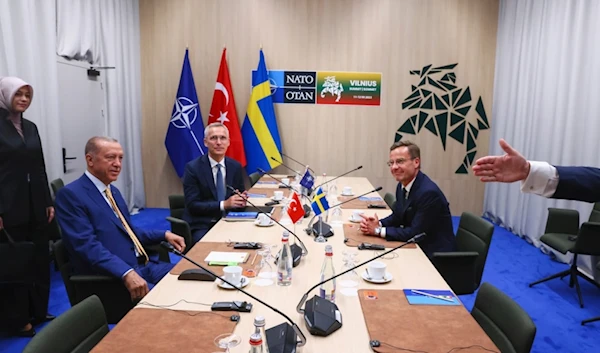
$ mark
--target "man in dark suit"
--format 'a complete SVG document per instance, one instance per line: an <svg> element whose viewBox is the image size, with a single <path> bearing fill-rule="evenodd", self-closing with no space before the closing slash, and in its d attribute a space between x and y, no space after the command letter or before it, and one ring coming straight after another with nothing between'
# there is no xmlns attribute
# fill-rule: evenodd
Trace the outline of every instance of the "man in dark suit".
<svg viewBox="0 0 600 353"><path fill-rule="evenodd" d="M478 159L473 167L474 174L484 182L501 182L510 183L521 180L521 190L526 193L531 193L550 198L575 200L589 202L600 202L600 169L591 167L569 167L553 166L545 162L529 161L523 157L520 153L512 148L505 140L501 139L500 146L507 153L502 156L488 156Z"/></svg>
<svg viewBox="0 0 600 353"><path fill-rule="evenodd" d="M185 168L183 182L184 186L185 206L183 217L190 225L194 243L200 240L210 229L228 210L244 208L246 204L245 199L234 193L226 187L229 185L246 195L244 184L241 164L225 155L230 144L229 132L226 126L220 123L211 123L205 129L204 145L208 148L208 153L188 163Z"/></svg>
<svg viewBox="0 0 600 353"><path fill-rule="evenodd" d="M186 247L183 238L168 231L148 230L137 229L132 224L127 206L118 189L110 184L118 179L121 169L123 151L120 144L114 139L103 137L92 137L85 146L87 170L83 176L61 189L55 199L57 216L62 232L62 238L69 255L74 274L97 274L110 275L122 279L133 299L141 298L149 291L148 283L155 284L167 274L174 265L158 261L157 255L148 255L143 246L158 243L164 239L181 251Z"/></svg>
<svg viewBox="0 0 600 353"><path fill-rule="evenodd" d="M399 141L390 146L390 158L388 162L392 174L398 182L396 193L396 206L391 215L383 219L379 220L376 214L372 217L363 217L360 226L362 232L367 235L382 237L389 241L406 241L418 234L425 232L427 236L418 244L429 258L434 252L455 251L456 245L449 205L443 193L435 183L426 175L420 171L420 150L417 145L409 141Z"/></svg>

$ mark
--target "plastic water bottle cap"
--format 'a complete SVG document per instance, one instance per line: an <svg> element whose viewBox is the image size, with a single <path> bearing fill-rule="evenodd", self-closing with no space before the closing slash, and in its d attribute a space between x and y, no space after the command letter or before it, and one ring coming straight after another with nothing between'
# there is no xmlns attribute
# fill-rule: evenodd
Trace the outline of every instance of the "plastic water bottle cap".
<svg viewBox="0 0 600 353"><path fill-rule="evenodd" d="M258 327L264 327L265 325L265 320L264 316L256 316L254 321L254 325Z"/></svg>

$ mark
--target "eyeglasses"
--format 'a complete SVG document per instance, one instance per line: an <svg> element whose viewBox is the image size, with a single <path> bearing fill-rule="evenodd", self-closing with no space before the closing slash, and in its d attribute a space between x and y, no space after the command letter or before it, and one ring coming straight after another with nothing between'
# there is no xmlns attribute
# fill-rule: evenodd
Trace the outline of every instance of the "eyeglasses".
<svg viewBox="0 0 600 353"><path fill-rule="evenodd" d="M224 141L228 140L228 137L224 135L218 136L220 135L213 135L211 136L207 139L211 141L215 141L219 140Z"/></svg>
<svg viewBox="0 0 600 353"><path fill-rule="evenodd" d="M392 167L393 165L397 165L399 166L404 165L407 161L416 159L414 158L406 159L400 158L402 159L391 160L386 163L388 167Z"/></svg>

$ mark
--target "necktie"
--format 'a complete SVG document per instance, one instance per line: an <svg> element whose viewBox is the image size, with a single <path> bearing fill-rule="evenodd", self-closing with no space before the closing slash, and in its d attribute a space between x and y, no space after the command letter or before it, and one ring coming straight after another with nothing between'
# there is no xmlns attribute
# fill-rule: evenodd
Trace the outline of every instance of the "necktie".
<svg viewBox="0 0 600 353"><path fill-rule="evenodd" d="M221 164L217 164L216 185L217 195L218 201L224 201L225 199L225 189L222 171L221 170Z"/></svg>
<svg viewBox="0 0 600 353"><path fill-rule="evenodd" d="M402 191L402 195L404 200L406 200L408 197L408 195L406 190L403 186Z"/></svg>
<svg viewBox="0 0 600 353"><path fill-rule="evenodd" d="M147 254L136 236L119 209L113 197L111 192L110 187L107 187L105 192L110 203L113 209L122 223L126 231L130 237L136 249L139 254L145 256L145 264L147 264L149 259Z"/></svg>

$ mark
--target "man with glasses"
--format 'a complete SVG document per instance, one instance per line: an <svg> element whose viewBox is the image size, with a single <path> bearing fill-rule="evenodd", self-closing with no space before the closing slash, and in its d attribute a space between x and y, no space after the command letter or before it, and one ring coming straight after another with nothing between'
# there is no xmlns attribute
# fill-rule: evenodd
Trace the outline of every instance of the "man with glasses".
<svg viewBox="0 0 600 353"><path fill-rule="evenodd" d="M204 144L208 149L208 153L186 164L183 180L185 201L184 220L190 224L194 243L200 240L228 210L245 208L246 204L245 200L228 189L227 184L246 195L244 184L241 164L225 155L230 144L229 132L226 126L221 123L216 122L208 125L205 129L204 136Z"/></svg>
<svg viewBox="0 0 600 353"><path fill-rule="evenodd" d="M390 146L390 158L387 163L393 176L398 182L396 193L396 204L392 214L385 218L379 220L376 214L372 217L363 216L360 226L361 231L366 235L382 237L389 241L407 241L415 235L425 232L427 236L418 244L427 256L431 257L434 252L454 251L456 247L448 201L437 185L426 175L420 171L420 150L417 145L409 141L399 141Z"/></svg>

